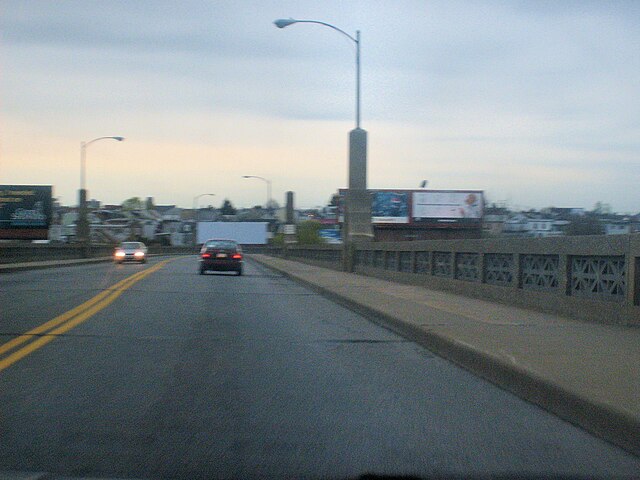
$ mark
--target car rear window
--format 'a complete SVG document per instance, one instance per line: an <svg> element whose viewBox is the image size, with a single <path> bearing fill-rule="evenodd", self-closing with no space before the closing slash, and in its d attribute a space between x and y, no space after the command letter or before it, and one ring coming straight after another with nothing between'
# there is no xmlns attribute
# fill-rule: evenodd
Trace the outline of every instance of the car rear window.
<svg viewBox="0 0 640 480"><path fill-rule="evenodd" d="M237 243L232 241L208 241L205 246L208 248L230 249L234 249L237 247Z"/></svg>

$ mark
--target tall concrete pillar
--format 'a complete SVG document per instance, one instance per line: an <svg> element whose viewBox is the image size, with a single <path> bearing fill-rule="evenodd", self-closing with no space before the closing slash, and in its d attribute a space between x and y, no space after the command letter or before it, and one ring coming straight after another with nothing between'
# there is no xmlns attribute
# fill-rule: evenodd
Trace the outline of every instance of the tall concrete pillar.
<svg viewBox="0 0 640 480"><path fill-rule="evenodd" d="M367 190L367 132L359 127L350 132L349 137L349 186L345 200L345 242L362 241L370 241L374 238L371 223L371 198Z"/></svg>
<svg viewBox="0 0 640 480"><path fill-rule="evenodd" d="M294 217L294 192L288 191L286 194L286 224L295 224Z"/></svg>
<svg viewBox="0 0 640 480"><path fill-rule="evenodd" d="M87 189L79 189L79 203L78 201L79 208L78 217L76 223L76 239L82 243L88 242L89 238L89 226L87 208Z"/></svg>
<svg viewBox="0 0 640 480"><path fill-rule="evenodd" d="M286 194L286 220L284 228L284 237L285 249L287 245L297 243L297 235L295 222L294 209L294 192L288 191Z"/></svg>
<svg viewBox="0 0 640 480"><path fill-rule="evenodd" d="M345 199L345 215L343 237L344 248L342 258L342 266L344 271L350 272L354 271L354 259L356 252L356 243L373 241L373 232L371 224L371 198L367 190L367 132L359 127L349 133L349 184Z"/></svg>

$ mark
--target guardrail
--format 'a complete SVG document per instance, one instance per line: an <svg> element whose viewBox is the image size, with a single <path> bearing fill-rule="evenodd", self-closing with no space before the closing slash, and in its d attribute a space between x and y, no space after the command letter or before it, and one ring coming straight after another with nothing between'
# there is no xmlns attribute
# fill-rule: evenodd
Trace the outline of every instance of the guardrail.
<svg viewBox="0 0 640 480"><path fill-rule="evenodd" d="M353 272L393 281L449 291L474 297L602 323L640 325L640 234L614 236L586 236L531 239L442 240L388 243L384 242L358 243L349 252L339 246L289 247L284 251L269 253L329 268L341 269L343 265L352 265Z"/></svg>
<svg viewBox="0 0 640 480"><path fill-rule="evenodd" d="M247 252L250 253L262 253L267 255L276 256L289 259L296 260L306 263L331 269L342 270L344 251L343 245L309 245L305 246L289 245L283 248L279 247L277 248L273 247L256 252Z"/></svg>

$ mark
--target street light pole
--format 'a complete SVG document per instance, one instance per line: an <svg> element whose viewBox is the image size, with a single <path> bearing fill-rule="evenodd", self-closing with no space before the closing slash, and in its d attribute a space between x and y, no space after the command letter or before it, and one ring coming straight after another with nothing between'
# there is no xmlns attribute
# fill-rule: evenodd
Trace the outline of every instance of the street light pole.
<svg viewBox="0 0 640 480"><path fill-rule="evenodd" d="M249 175L243 175L242 178L253 178L261 180L265 182L267 186L267 201L266 208L269 212L271 210L272 200L271 185L271 181L265 178L259 176Z"/></svg>
<svg viewBox="0 0 640 480"><path fill-rule="evenodd" d="M88 146L97 141L105 139L112 139L120 142L124 140L124 137L118 136L105 136L95 138L87 142L81 142L81 150L80 181L79 204L79 213L76 228L76 233L77 237L83 244L87 244L90 242L89 227L87 216L87 201L86 178L86 151Z"/></svg>
<svg viewBox="0 0 640 480"><path fill-rule="evenodd" d="M349 179L348 188L345 200L345 218L343 238L345 244L344 269L351 272L353 266L352 257L353 243L360 241L369 241L373 239L373 233L371 223L371 202L367 187L366 177L367 161L367 132L361 128L361 91L360 84L361 70L360 47L361 43L360 30L356 31L355 37L335 26L324 22L313 20L299 20L291 19L279 19L273 22L280 29L296 23L313 23L328 27L342 34L356 44L356 128L349 133Z"/></svg>
<svg viewBox="0 0 640 480"><path fill-rule="evenodd" d="M355 43L356 49L356 129L360 129L360 121L361 117L360 112L360 103L361 93L360 84L361 86L360 77L360 31L357 29L355 37L349 34L343 30L331 24L325 22L313 20L281 19L279 19L273 22L279 28L283 28L296 23L309 23L322 25L330 28L340 33L345 36L350 40Z"/></svg>
<svg viewBox="0 0 640 480"><path fill-rule="evenodd" d="M194 219L195 217L195 212L197 205L197 200L202 197L205 196L215 196L215 194L211 193L203 193L205 194L201 194L194 197L193 201Z"/></svg>
<svg viewBox="0 0 640 480"><path fill-rule="evenodd" d="M360 60L360 32L358 29L356 32L355 44L356 42L356 129L360 129L360 120L361 118L360 109L361 101L360 103L361 89Z"/></svg>

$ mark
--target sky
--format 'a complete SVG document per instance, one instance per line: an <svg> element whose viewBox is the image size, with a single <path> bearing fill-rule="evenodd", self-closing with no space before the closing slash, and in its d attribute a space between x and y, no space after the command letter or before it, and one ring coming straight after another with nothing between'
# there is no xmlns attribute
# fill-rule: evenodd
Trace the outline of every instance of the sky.
<svg viewBox="0 0 640 480"><path fill-rule="evenodd" d="M361 93L362 127L368 131L368 187L374 189L413 189L428 179L428 188L484 190L488 203L505 203L512 208L577 207L591 209L597 201L606 203L619 213L640 213L640 1L488 1L318 1L0 0L0 184L54 185L54 195L65 205L77 205L80 182L80 144L102 136L124 136L126 141L101 140L87 147L87 186L90 198L117 205L129 197L153 197L157 205L220 205L226 197L238 208L266 203L266 182L241 177L253 174L271 181L274 200L283 205L286 191L294 191L296 208L323 206L348 180L348 132L355 127L355 44L346 37L322 25L299 23L280 30L272 22L281 17L327 22L354 36L361 31Z"/></svg>

